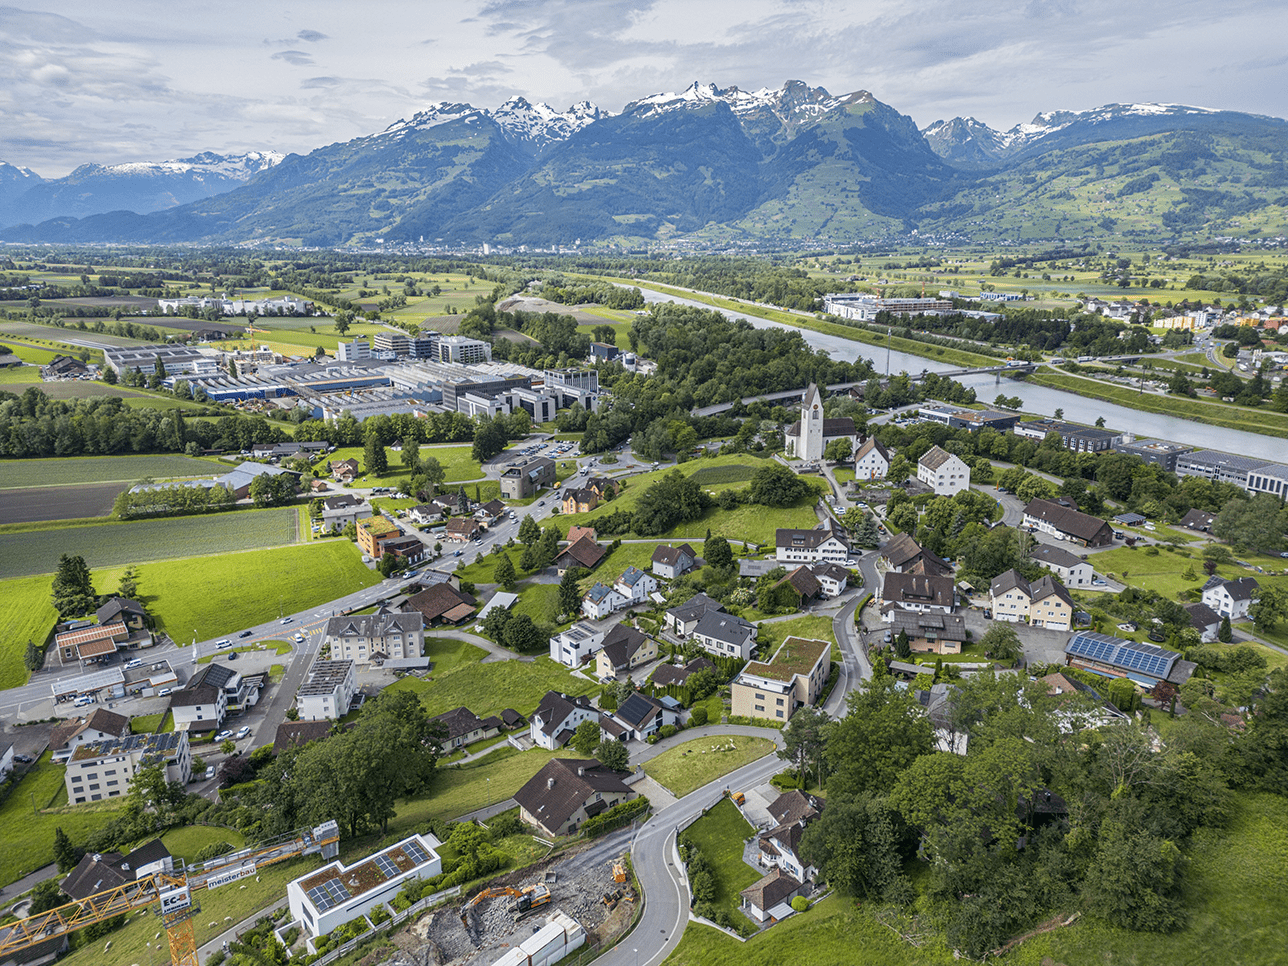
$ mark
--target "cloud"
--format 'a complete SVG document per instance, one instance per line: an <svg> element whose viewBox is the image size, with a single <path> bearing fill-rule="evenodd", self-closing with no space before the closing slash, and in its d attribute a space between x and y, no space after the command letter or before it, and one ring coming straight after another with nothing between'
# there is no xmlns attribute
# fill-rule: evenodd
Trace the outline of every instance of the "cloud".
<svg viewBox="0 0 1288 966"><path fill-rule="evenodd" d="M283 60L295 66L305 66L314 64L312 56L305 52L294 50L288 50L275 53L271 55L271 59L276 60Z"/></svg>
<svg viewBox="0 0 1288 966"><path fill-rule="evenodd" d="M342 83L340 78L332 76L321 76L307 79L300 84L301 88L309 89L312 88L332 88Z"/></svg>
<svg viewBox="0 0 1288 966"><path fill-rule="evenodd" d="M325 39L329 39L329 35L315 30L304 29L298 32L297 39L310 43L315 43Z"/></svg>

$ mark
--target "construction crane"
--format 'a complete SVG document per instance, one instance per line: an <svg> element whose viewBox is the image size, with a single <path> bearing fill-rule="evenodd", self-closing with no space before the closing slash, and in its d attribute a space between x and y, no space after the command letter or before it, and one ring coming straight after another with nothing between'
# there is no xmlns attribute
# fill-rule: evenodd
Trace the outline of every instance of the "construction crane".
<svg viewBox="0 0 1288 966"><path fill-rule="evenodd" d="M172 966L200 966L192 921L200 909L193 897L194 891L217 888L250 876L266 866L292 858L320 852L326 860L338 855L339 828L336 822L329 821L315 827L299 829L251 847L186 867L180 859L178 870L154 873L90 896L5 925L0 932L0 961L8 955L37 945L55 936L66 934L125 913L158 904L157 912L167 933Z"/></svg>

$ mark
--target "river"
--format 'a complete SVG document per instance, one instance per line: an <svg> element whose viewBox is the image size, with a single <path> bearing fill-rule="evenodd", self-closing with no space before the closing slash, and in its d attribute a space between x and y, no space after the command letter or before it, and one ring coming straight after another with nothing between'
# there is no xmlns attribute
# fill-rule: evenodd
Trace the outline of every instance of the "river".
<svg viewBox="0 0 1288 966"><path fill-rule="evenodd" d="M1267 460L1284 461L1288 458L1288 440L1209 425L1180 418L1145 412L1056 389L987 374L958 378L962 384L974 389L980 402L989 403L999 394L1021 397L1025 412L1051 416L1061 408L1066 419L1090 425L1102 416L1108 428L1130 433L1138 437L1156 438L1204 449L1208 448ZM852 362L862 358L870 360L879 373L886 373L888 355L890 372L953 371L961 366L847 339L754 316L722 309L727 316L744 320L758 328L781 328L799 332L809 346L827 352L832 358ZM672 301L705 309L713 308L703 303L641 289L647 303Z"/></svg>

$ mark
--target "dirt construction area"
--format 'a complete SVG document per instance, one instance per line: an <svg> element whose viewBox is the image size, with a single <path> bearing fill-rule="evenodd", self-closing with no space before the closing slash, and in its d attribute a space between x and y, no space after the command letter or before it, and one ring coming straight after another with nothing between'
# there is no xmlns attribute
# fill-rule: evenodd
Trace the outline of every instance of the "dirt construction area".
<svg viewBox="0 0 1288 966"><path fill-rule="evenodd" d="M508 894L487 898L468 908L464 925L461 912L466 903L459 902L433 910L397 932L392 938L402 951L393 961L442 966L489 966L544 925L549 914L559 909L585 927L589 947L617 937L629 924L636 908L630 884L614 883L613 868L629 850L631 830L627 828L576 849L568 850L488 883L488 888L544 885L552 892L550 901L522 918L514 910L516 899ZM605 897L621 890L624 897L604 902Z"/></svg>

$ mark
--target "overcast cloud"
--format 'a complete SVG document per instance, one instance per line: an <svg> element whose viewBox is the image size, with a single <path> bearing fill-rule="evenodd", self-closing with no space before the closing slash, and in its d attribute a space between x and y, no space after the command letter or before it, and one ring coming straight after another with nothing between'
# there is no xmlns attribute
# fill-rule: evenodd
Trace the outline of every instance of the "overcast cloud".
<svg viewBox="0 0 1288 966"><path fill-rule="evenodd" d="M307 152L321 145L372 133L441 99L494 107L515 94L563 108L586 98L614 112L634 98L700 81L758 90L795 78L840 94L864 88L924 126L937 119L969 114L1004 130L1042 111L1085 109L1113 102L1157 101L1288 116L1287 4L1280 0L857 0L371 0L367 4L321 0L299 5L232 0L200 6L159 0L60 0L57 12L0 5L0 159L56 178L80 164L176 158L206 150Z"/></svg>

